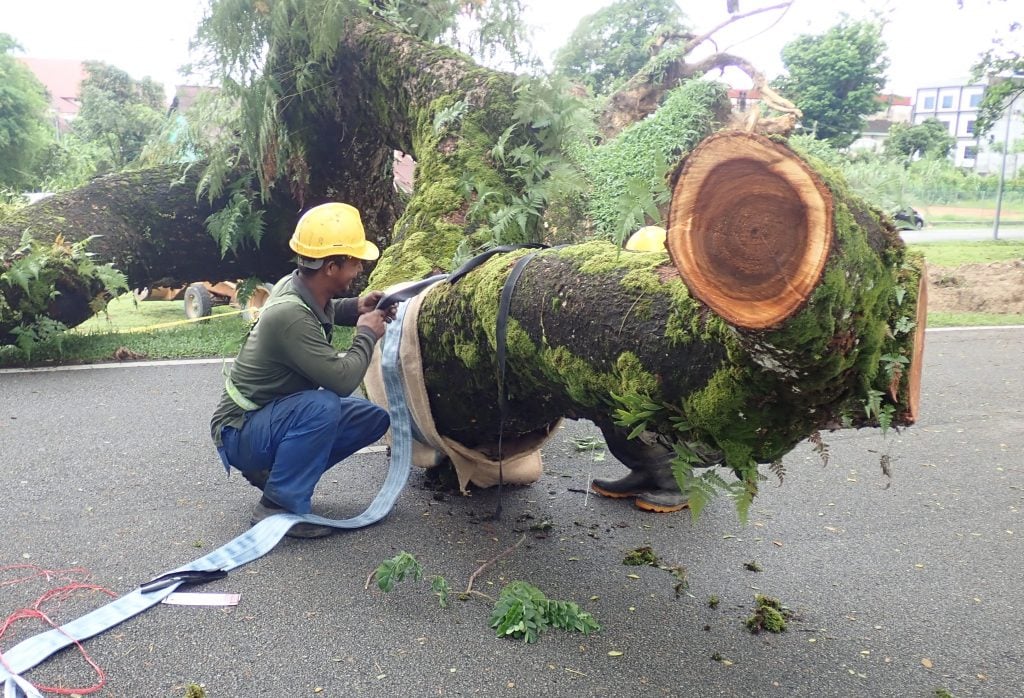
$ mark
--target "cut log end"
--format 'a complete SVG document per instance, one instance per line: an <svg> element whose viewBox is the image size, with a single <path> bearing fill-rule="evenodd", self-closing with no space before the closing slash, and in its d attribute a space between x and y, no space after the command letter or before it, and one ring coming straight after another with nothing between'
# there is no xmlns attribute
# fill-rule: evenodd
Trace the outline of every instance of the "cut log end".
<svg viewBox="0 0 1024 698"><path fill-rule="evenodd" d="M909 366L907 407L903 417L903 423L907 425L914 424L917 420L919 412L921 384L925 335L927 320L927 291L928 277L927 270L922 261L922 266L918 293L915 330L911 361Z"/></svg>
<svg viewBox="0 0 1024 698"><path fill-rule="evenodd" d="M692 294L737 328L762 329L776 325L796 313L817 284L824 268L833 238L832 196L818 176L788 149L764 137L740 131L724 131L709 138L689 155L675 184L670 212L667 245L670 255Z"/></svg>

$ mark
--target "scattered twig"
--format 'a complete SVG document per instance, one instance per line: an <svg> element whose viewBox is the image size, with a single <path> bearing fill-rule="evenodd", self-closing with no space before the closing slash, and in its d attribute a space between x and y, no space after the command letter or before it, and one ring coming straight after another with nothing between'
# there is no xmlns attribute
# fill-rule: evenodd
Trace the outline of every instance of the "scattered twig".
<svg viewBox="0 0 1024 698"><path fill-rule="evenodd" d="M476 577L499 560L509 555L513 552L523 543L527 536L524 533L516 543L484 563L470 575L467 587L463 593L466 594L474 593L472 588Z"/></svg>

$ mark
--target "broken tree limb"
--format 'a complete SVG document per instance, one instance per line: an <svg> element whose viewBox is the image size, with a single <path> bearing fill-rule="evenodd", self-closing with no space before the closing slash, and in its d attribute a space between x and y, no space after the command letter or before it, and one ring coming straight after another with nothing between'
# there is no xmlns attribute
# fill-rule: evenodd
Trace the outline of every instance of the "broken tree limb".
<svg viewBox="0 0 1024 698"><path fill-rule="evenodd" d="M670 37L686 39L683 43L661 48L669 37L660 37L653 42L658 51L651 60L610 97L598 119L599 128L605 139L612 139L626 127L643 119L658 108L665 93L691 78L698 77L715 70L733 67L745 73L752 82L751 90L757 92L765 105L778 112L781 116L760 120L760 108L754 107L748 130L756 128L764 134L773 133L786 136L790 134L801 116L799 109L768 86L766 78L753 64L741 57L718 51L696 62L688 62L691 53L726 26L755 15L776 10L787 12L793 2L785 2L733 15L700 36Z"/></svg>

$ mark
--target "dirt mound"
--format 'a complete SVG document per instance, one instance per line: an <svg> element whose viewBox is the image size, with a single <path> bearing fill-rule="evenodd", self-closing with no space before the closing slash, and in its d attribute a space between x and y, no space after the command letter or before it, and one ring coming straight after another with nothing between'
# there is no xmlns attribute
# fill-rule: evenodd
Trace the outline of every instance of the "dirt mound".
<svg viewBox="0 0 1024 698"><path fill-rule="evenodd" d="M1007 314L1024 314L1024 259L1011 261L963 265L953 268L929 267L928 310L950 312L981 312Z"/></svg>

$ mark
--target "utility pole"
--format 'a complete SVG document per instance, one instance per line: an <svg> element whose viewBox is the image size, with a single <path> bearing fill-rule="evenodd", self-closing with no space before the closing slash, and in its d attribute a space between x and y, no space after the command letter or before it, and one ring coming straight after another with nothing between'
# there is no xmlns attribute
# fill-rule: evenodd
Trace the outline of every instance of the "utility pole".
<svg viewBox="0 0 1024 698"><path fill-rule="evenodd" d="M1008 107L1005 113L1006 124L1001 162L1000 175L998 183L993 232L993 239L998 241L1001 210L1005 178L1006 163L1010 144L1010 128L1014 113L1014 106L1019 95L1015 94Z"/></svg>

